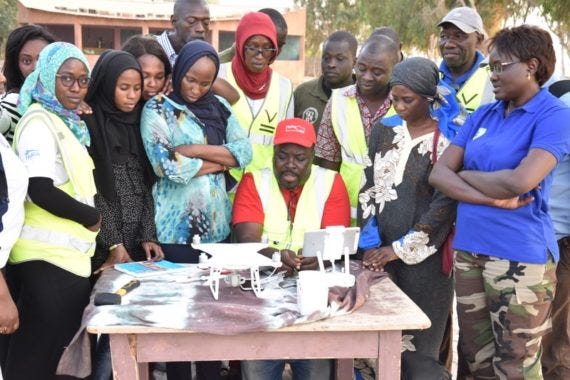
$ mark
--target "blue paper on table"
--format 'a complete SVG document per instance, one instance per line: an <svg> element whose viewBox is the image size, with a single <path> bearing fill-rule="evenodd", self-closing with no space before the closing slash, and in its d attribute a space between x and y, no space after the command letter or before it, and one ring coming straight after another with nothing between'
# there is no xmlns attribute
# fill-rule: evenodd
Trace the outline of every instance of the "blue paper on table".
<svg viewBox="0 0 570 380"><path fill-rule="evenodd" d="M189 267L184 265L171 262L167 260L155 261L148 261L131 262L116 264L115 263L114 268L120 271L135 277L144 277L168 273L182 270Z"/></svg>
<svg viewBox="0 0 570 380"><path fill-rule="evenodd" d="M367 250L373 248L379 247L381 244L381 240L380 233L376 217L371 217L364 227L361 232L358 245L360 249Z"/></svg>

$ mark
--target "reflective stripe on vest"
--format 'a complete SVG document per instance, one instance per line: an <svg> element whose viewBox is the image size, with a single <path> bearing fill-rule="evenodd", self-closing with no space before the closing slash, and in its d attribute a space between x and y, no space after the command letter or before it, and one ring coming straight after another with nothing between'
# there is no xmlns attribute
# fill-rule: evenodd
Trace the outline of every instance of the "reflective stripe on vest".
<svg viewBox="0 0 570 380"><path fill-rule="evenodd" d="M81 240L75 236L68 234L42 228L33 227L33 226L24 225L21 232L20 237L23 239L33 240L37 241L65 247L71 247L83 253L89 253L89 251L95 249L95 242L90 242Z"/></svg>
<svg viewBox="0 0 570 380"><path fill-rule="evenodd" d="M268 237L270 246L279 249L290 249L296 252L303 247L304 233L308 231L320 230L325 204L330 194L336 173L330 170L312 165L311 174L304 186L297 204L295 220L293 222L289 221L287 207L277 181L272 170L268 168L252 172L257 191L261 200L265 216L263 228L263 234Z"/></svg>
<svg viewBox="0 0 570 380"><path fill-rule="evenodd" d="M240 95L239 100L231 106L240 124L246 133L252 146L252 162L244 169L233 169L229 171L235 179L239 181L245 171L251 171L273 166L271 161L273 153L273 139L275 130L279 121L284 120L287 116L287 110L292 98L293 90L291 82L274 71L272 73L271 82L269 88L259 112L254 116L247 100L244 92L237 84L233 75L230 62L225 65L226 80L237 90Z"/></svg>
<svg viewBox="0 0 570 380"><path fill-rule="evenodd" d="M33 260L44 260L83 277L89 276L91 271L90 257L94 254L96 232L90 231L80 224L74 221L56 216L27 199L24 204L25 210L25 218L23 230L10 255L10 263L18 263ZM17 147L21 133L30 122L39 120L52 132L64 165L69 181L56 187L69 195L85 203L92 205L96 189L92 174L94 165L87 151L58 117L48 112L38 105L34 103L21 119L15 132L14 146Z"/></svg>
<svg viewBox="0 0 570 380"><path fill-rule="evenodd" d="M486 67L479 67L473 74L464 84L457 94L457 99L464 107L467 112L470 113L474 112L480 105L494 101L494 96L492 92L492 87L489 78L489 74Z"/></svg>
<svg viewBox="0 0 570 380"><path fill-rule="evenodd" d="M364 184L364 170L366 166L368 151L364 129L358 104L356 97L342 95L346 88L333 90L331 97L331 120L333 129L341 148L341 153L342 161L339 171L347 187L351 209L350 213L351 217L351 226L355 226L357 212L359 191ZM394 107L390 107L385 116L389 116L395 113Z"/></svg>

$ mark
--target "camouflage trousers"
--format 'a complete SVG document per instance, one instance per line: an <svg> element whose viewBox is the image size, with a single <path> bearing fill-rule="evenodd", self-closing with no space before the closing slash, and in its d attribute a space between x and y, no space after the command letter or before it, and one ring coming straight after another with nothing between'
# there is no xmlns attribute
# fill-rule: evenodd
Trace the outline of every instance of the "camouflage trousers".
<svg viewBox="0 0 570 380"><path fill-rule="evenodd" d="M560 258L556 270L557 279L556 290L556 295L553 302L552 315L552 331L543 337L543 343L544 351L542 359L543 374L546 380L566 380L570 379L570 236L559 240Z"/></svg>
<svg viewBox="0 0 570 380"><path fill-rule="evenodd" d="M541 338L551 327L550 312L556 284L556 266L551 257L546 264L531 264L505 260L490 256L474 254L463 251L456 251L455 268L457 310L461 339L461 350L467 360L472 375L477 379L542 379L541 358L542 353Z"/></svg>

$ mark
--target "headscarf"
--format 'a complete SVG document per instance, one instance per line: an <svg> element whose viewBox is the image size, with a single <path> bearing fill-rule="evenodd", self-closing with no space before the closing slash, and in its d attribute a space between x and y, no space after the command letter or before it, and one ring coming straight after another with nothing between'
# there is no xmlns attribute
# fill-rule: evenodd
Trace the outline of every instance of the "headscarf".
<svg viewBox="0 0 570 380"><path fill-rule="evenodd" d="M225 143L227 121L231 113L220 101L213 93L211 89L199 99L192 103L186 102L181 92L181 83L189 69L202 57L208 57L215 63L216 69L214 79L217 77L220 65L217 53L213 47L206 42L199 40L195 40L186 44L181 50L174 66L172 79L173 83L173 92L168 96L177 103L185 106L199 119L203 126L204 133L207 139L207 143L211 145L221 145Z"/></svg>
<svg viewBox="0 0 570 380"><path fill-rule="evenodd" d="M465 120L465 115L455 95L455 91L451 87L440 80L439 71L436 65L428 59L420 57L411 57L395 65L392 72L392 76L390 80L390 86L401 85L405 86L417 94L430 100L430 113L432 117L438 121L438 127L442 134L450 140L454 137ZM394 120L390 118L383 119L383 124L389 126L393 126Z"/></svg>
<svg viewBox="0 0 570 380"><path fill-rule="evenodd" d="M63 42L56 42L48 45L41 51L34 71L28 75L21 89L18 104L18 112L23 115L33 102L39 102L44 108L60 117L82 145L90 146L90 138L88 130L85 124L76 113L76 110L69 110L64 107L56 97L56 74L64 63L69 59L76 59L80 61L85 65L88 75L90 74L90 66L84 54L75 46L69 43Z"/></svg>
<svg viewBox="0 0 570 380"><path fill-rule="evenodd" d="M240 21L236 31L236 53L231 63L232 73L238 85L248 97L255 100L265 98L270 85L272 70L269 66L261 73L255 73L250 71L245 64L245 52L244 48L248 39L259 34L266 37L272 42L274 48L278 49L275 27L270 17L264 13L256 12L251 12L244 15ZM269 64L273 62L280 51L276 51L275 55L270 59Z"/></svg>
<svg viewBox="0 0 570 380"><path fill-rule="evenodd" d="M93 69L92 81L85 100L92 108L94 114L84 116L93 142L90 152L95 164L94 175L98 191L103 196L108 199L115 199L116 191L112 163L125 163L132 156L137 157L145 169L147 160L140 133L140 125L141 107L140 103L130 112L124 112L118 109L115 104L115 90L118 79L123 72L130 69L136 70L141 78L141 88L143 82L142 71L138 62L132 54L126 52L114 50L106 50L99 58ZM148 177L147 172L144 177Z"/></svg>

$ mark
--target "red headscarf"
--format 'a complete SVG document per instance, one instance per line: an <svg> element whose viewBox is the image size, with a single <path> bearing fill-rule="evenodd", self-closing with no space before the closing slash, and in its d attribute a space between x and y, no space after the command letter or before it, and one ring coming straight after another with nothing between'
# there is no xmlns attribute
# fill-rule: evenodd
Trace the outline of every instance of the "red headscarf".
<svg viewBox="0 0 570 380"><path fill-rule="evenodd" d="M275 48L277 48L276 28L268 15L258 12L251 12L244 15L240 21L236 31L236 52L231 65L233 75L238 85L248 97L255 100L264 98L269 88L272 70L268 67L260 73L251 72L245 65L245 56L244 47L248 39L254 36L259 35L267 37L272 43ZM270 59L269 64L274 61L279 51Z"/></svg>

